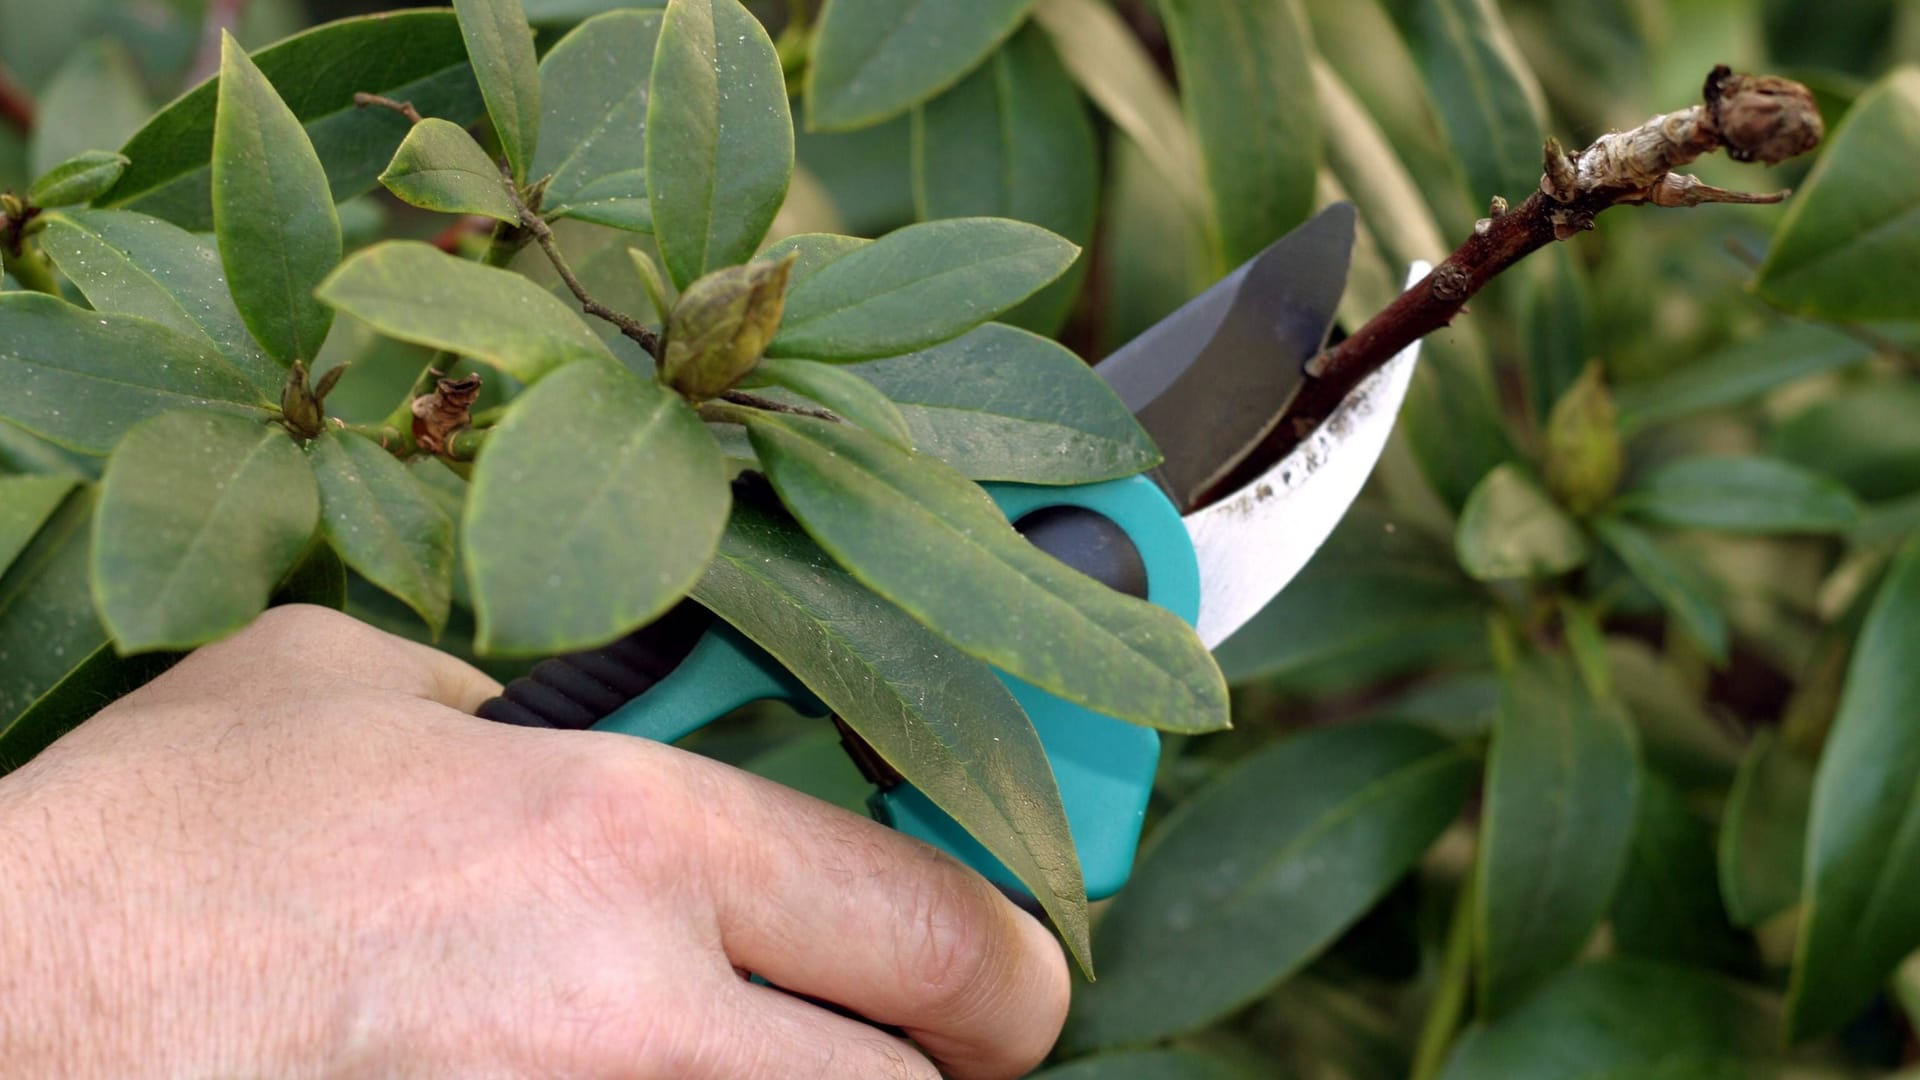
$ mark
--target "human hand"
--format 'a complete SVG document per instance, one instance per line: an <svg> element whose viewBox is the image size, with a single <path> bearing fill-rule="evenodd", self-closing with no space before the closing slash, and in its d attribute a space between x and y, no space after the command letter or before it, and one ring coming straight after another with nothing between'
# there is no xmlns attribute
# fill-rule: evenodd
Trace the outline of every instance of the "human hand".
<svg viewBox="0 0 1920 1080"><path fill-rule="evenodd" d="M1048 932L953 859L877 824L704 758L622 735L513 729L466 715L499 686L462 662L321 608L275 608L234 639L197 651L160 679L109 707L0 784L0 1073L9 1075L596 1076L728 1080L923 1077L1019 1077L1045 1054L1063 1021L1069 991L1063 956ZM742 970L905 1031L913 1043L743 978Z"/></svg>

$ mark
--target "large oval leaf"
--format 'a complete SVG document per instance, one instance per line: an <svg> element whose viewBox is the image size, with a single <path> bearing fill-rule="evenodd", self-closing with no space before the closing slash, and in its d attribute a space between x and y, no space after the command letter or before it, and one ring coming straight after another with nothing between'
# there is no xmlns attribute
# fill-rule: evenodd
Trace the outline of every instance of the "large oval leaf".
<svg viewBox="0 0 1920 1080"><path fill-rule="evenodd" d="M29 475L25 476L0 476L0 575L4 572L29 544L42 526L66 498L78 482L78 478L70 475Z"/></svg>
<svg viewBox="0 0 1920 1080"><path fill-rule="evenodd" d="M500 169L466 130L448 121L428 118L413 127L379 180L394 195L411 205L441 213L482 215L517 225L520 217Z"/></svg>
<svg viewBox="0 0 1920 1080"><path fill-rule="evenodd" d="M84 489L62 503L0 577L0 727L9 724L107 640L89 596L88 536L95 500L92 492ZM0 759L0 771L22 763L15 757Z"/></svg>
<svg viewBox="0 0 1920 1080"><path fill-rule="evenodd" d="M912 435L899 411L880 390L843 367L802 360L768 358L761 361L739 385L745 388L760 386L778 386L824 406L841 417L904 449L914 450Z"/></svg>
<svg viewBox="0 0 1920 1080"><path fill-rule="evenodd" d="M685 402L653 381L640 379L611 364L583 363L558 371L522 396L492 433L474 472L461 535L478 615L476 646L492 654L535 654L584 649L606 644L661 614L693 586L715 550L731 504L718 445Z"/></svg>
<svg viewBox="0 0 1920 1080"><path fill-rule="evenodd" d="M115 449L103 477L99 509L94 521L91 560L95 598L102 618L122 653L195 647L239 629L262 611L273 589L307 546L318 522L319 500L312 471L290 437L280 428L225 415L181 411L157 416L134 427Z"/></svg>
<svg viewBox="0 0 1920 1080"><path fill-rule="evenodd" d="M529 180L528 170L535 156L541 120L541 83L532 32L519 0L452 0L473 70L495 130L517 183Z"/></svg>
<svg viewBox="0 0 1920 1080"><path fill-rule="evenodd" d="M542 137L531 175L547 179L543 210L556 217L568 216L609 224L629 223L640 214L651 224L646 184L646 124L651 76L662 20L660 12L618 11L589 19L560 41L542 60ZM606 220L612 214L623 214L620 222Z"/></svg>
<svg viewBox="0 0 1920 1080"><path fill-rule="evenodd" d="M1730 924L1714 866L1714 833L1688 804L1685 794L1671 781L1651 770L1642 773L1630 854L1613 903L1610 920L1616 952L1672 963L1737 973L1752 960L1753 946Z"/></svg>
<svg viewBox="0 0 1920 1080"><path fill-rule="evenodd" d="M1016 28L1034 0L971 0L965 4L946 0L830 0L825 5L815 39L807 88L807 117L809 130L838 131L871 126L926 100L958 80Z"/></svg>
<svg viewBox="0 0 1920 1080"><path fill-rule="evenodd" d="M1844 531L1857 523L1861 508L1848 489L1826 477L1787 463L1767 458L1703 456L1676 460L1652 472L1615 501L1621 511L1663 525L1756 533L1811 533Z"/></svg>
<svg viewBox="0 0 1920 1080"><path fill-rule="evenodd" d="M782 500L818 542L861 581L967 652L1057 695L1107 715L1166 730L1205 731L1227 727L1225 687L1217 668L1191 628L1164 609L1110 590L1042 552L1016 533L980 488L935 459L906 452L848 425L803 416L757 413L747 422L754 449Z"/></svg>
<svg viewBox="0 0 1920 1080"><path fill-rule="evenodd" d="M327 432L307 446L318 485L324 535L346 563L366 579L407 603L436 635L444 627L450 606L454 555L454 521L399 460L366 438L350 432Z"/></svg>
<svg viewBox="0 0 1920 1080"><path fill-rule="evenodd" d="M1729 916L1736 926L1753 926L1799 902L1813 783L1813 768L1786 742L1765 729L1757 735L1741 763L1723 812L1717 859L1719 882Z"/></svg>
<svg viewBox="0 0 1920 1080"><path fill-rule="evenodd" d="M793 132L780 60L762 25L736 0L676 0L667 10L659 34L646 113L646 173L653 225L664 263L676 286L682 288L713 269L745 262L758 247L786 195L794 160Z"/></svg>
<svg viewBox="0 0 1920 1080"><path fill-rule="evenodd" d="M1095 931L1104 978L1076 993L1063 1041L1080 1048L1149 1042L1203 1025L1244 1005L1299 968L1369 909L1456 817L1475 778L1471 754L1426 731L1396 723L1323 729L1285 739L1262 751L1179 805L1149 840L1130 885L1119 894Z"/></svg>
<svg viewBox="0 0 1920 1080"><path fill-rule="evenodd" d="M1473 197L1478 203L1499 195L1516 202L1537 187L1541 169L1541 138L1547 130L1542 92L1531 70L1526 65L1494 0L1421 0L1412 7L1417 28L1413 36L1416 55L1426 76L1434 102L1467 175Z"/></svg>
<svg viewBox="0 0 1920 1080"><path fill-rule="evenodd" d="M1085 889L1062 802L1039 738L1018 703L991 670L951 648L834 565L791 523L757 508L737 507L715 558L695 591L695 597L776 657L888 762L1013 871L1047 910L1083 967L1091 969Z"/></svg>
<svg viewBox="0 0 1920 1080"><path fill-rule="evenodd" d="M1478 580L1492 580L1546 576L1570 571L1585 563L1590 553L1588 541L1576 522L1550 498L1520 466L1505 463L1487 474L1470 494L1463 508L1456 533L1456 549L1461 567Z"/></svg>

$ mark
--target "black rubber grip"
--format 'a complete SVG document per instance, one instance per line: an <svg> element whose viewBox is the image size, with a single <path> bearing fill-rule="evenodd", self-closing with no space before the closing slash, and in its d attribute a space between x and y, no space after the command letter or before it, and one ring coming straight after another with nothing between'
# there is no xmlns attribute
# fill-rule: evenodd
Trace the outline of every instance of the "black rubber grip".
<svg viewBox="0 0 1920 1080"><path fill-rule="evenodd" d="M665 678L685 659L711 624L712 615L691 600L685 601L654 622L605 647L542 660L528 675L510 682L501 695L482 704L475 714L486 719L522 726L578 730L591 727Z"/></svg>

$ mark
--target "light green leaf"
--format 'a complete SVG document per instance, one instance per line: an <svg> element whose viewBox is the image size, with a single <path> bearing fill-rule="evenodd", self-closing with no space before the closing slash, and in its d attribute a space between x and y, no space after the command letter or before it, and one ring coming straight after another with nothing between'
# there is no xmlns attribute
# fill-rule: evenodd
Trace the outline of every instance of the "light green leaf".
<svg viewBox="0 0 1920 1080"><path fill-rule="evenodd" d="M1542 141L1547 130L1543 97L1532 71L1526 65L1494 0L1417 0L1414 48L1444 125L1467 174L1472 196L1481 205L1496 194L1517 202L1537 187L1542 168Z"/></svg>
<svg viewBox="0 0 1920 1080"><path fill-rule="evenodd" d="M518 211L505 187L506 179L490 157L465 129L446 121L428 118L413 127L386 170L379 177L380 183L410 205L441 213L482 215L517 225Z"/></svg>
<svg viewBox="0 0 1920 1080"><path fill-rule="evenodd" d="M22 476L0 476L0 575L5 571L29 544L45 522L61 504L79 481L72 475L26 475Z"/></svg>
<svg viewBox="0 0 1920 1080"><path fill-rule="evenodd" d="M1759 732L1742 760L1724 809L1718 849L1719 882L1728 914L1736 925L1753 926L1799 902L1813 781L1813 767L1769 729Z"/></svg>
<svg viewBox="0 0 1920 1080"><path fill-rule="evenodd" d="M0 295L0 324L7 328L0 350L0 417L63 447L94 455L106 455L127 429L145 418L178 408L205 408L253 416L264 403L262 396L207 343L145 319L83 310L41 293L11 292Z"/></svg>
<svg viewBox="0 0 1920 1080"><path fill-rule="evenodd" d="M58 506L29 544L0 575L0 771L20 763L25 754L15 755L8 726L106 640L88 593L88 525L95 504L92 492L84 489Z"/></svg>
<svg viewBox="0 0 1920 1080"><path fill-rule="evenodd" d="M1461 566L1473 577L1484 580L1548 576L1572 570L1585 563L1590 553L1588 542L1577 524L1518 466L1510 463L1499 466L1485 476L1468 497L1456 532L1456 549Z"/></svg>
<svg viewBox="0 0 1920 1080"><path fill-rule="evenodd" d="M1910 422L1920 408L1920 382L1903 376L1856 379L1815 397L1808 405L1773 424L1767 432L1767 453L1837 480L1867 500L1887 500L1920 490L1920 426Z"/></svg>
<svg viewBox="0 0 1920 1080"><path fill-rule="evenodd" d="M755 259L765 261L776 261L791 252L797 253L789 273L789 288L836 260L850 252L870 245L873 241L858 237L824 233L804 233L788 237L769 245Z"/></svg>
<svg viewBox="0 0 1920 1080"><path fill-rule="evenodd" d="M122 44L110 38L98 38L82 45L68 56L42 94L29 144L29 172L40 176L83 153L117 147L139 128L152 109L138 64ZM59 205L36 201L37 206Z"/></svg>
<svg viewBox="0 0 1920 1080"><path fill-rule="evenodd" d="M662 22L660 12L618 11L591 18L572 31L548 52L540 64L543 108L540 145L530 175L548 178L543 212L644 232L651 231L651 207L647 197L645 136L651 74Z"/></svg>
<svg viewBox="0 0 1920 1080"><path fill-rule="evenodd" d="M1042 903L1084 968L1090 968L1085 890L1063 806L1038 736L1016 700L989 668L958 653L836 567L789 522L752 506L737 507L714 560L694 592L697 599L771 653L903 775L999 858Z"/></svg>
<svg viewBox="0 0 1920 1080"><path fill-rule="evenodd" d="M1150 1050L1110 1053L1080 1059L1034 1074L1031 1080L1253 1080L1253 1074L1223 1059L1185 1050Z"/></svg>
<svg viewBox="0 0 1920 1080"><path fill-rule="evenodd" d="M207 242L167 222L124 210L70 210L52 216L40 238L43 249L96 310L150 319L208 344L264 393L276 400L287 375L284 368L264 353L252 337L233 302L217 252Z"/></svg>
<svg viewBox="0 0 1920 1080"><path fill-rule="evenodd" d="M1735 972L1752 959L1753 946L1730 925L1714 867L1714 832L1690 807L1684 794L1671 780L1647 769L1642 772L1630 853L1613 902L1610 920L1616 952L1666 962Z"/></svg>
<svg viewBox="0 0 1920 1080"><path fill-rule="evenodd" d="M28 202L34 206L47 209L89 202L113 186L126 169L130 159L112 151L88 150L66 160L50 169L33 182L28 193Z"/></svg>
<svg viewBox="0 0 1920 1080"><path fill-rule="evenodd" d="M1653 594L1694 640L1704 648L1716 663L1725 664L1728 650L1726 623L1716 604L1710 587L1697 571L1663 549L1650 534L1617 518L1601 517L1593 520L1594 528L1606 545Z"/></svg>
<svg viewBox="0 0 1920 1080"><path fill-rule="evenodd" d="M840 366L794 359L763 359L741 385L744 389L759 386L779 386L824 406L849 421L905 450L915 449L911 432L901 413L887 397L871 383Z"/></svg>
<svg viewBox="0 0 1920 1080"><path fill-rule="evenodd" d="M1507 670L1488 763L1479 857L1475 872L1477 974L1481 1011L1495 1016L1506 1013L1575 959L1608 909L1630 853L1640 772L1633 730L1617 702L1595 700L1569 658L1532 653Z"/></svg>
<svg viewBox="0 0 1920 1080"><path fill-rule="evenodd" d="M1815 324L1782 323L1755 337L1731 345L1672 372L1652 379L1624 384L1614 390L1623 434L1706 410L1733 406L1760 396L1777 387L1816 374L1864 363L1875 350L1838 330Z"/></svg>
<svg viewBox="0 0 1920 1080"><path fill-rule="evenodd" d="M319 500L312 471L284 430L235 417L197 412L172 412L139 423L117 445L102 480L99 510L93 524L91 563L95 603L122 653L195 647L240 629L264 609L271 591L304 551L318 524Z"/></svg>
<svg viewBox="0 0 1920 1080"><path fill-rule="evenodd" d="M249 330L267 353L281 363L314 360L332 324L333 312L313 295L314 288L339 263L343 248L340 228L324 170L300 122L230 35L223 37L221 75L212 168L215 231L233 300Z"/></svg>
<svg viewBox="0 0 1920 1080"><path fill-rule="evenodd" d="M654 10L664 8L668 0L524 0L524 10L529 19L538 23L572 23L603 14L631 8Z"/></svg>
<svg viewBox="0 0 1920 1080"><path fill-rule="evenodd" d="M840 131L871 126L923 102L952 85L1013 32L1034 0L976 0L958 4L945 0L827 0L816 32L806 93L809 130Z"/></svg>
<svg viewBox="0 0 1920 1080"><path fill-rule="evenodd" d="M736 0L673 0L659 32L646 117L646 184L655 232L667 270L678 288L719 267L745 262L754 254L786 195L794 160L792 124L780 61L762 25Z"/></svg>
<svg viewBox="0 0 1920 1080"><path fill-rule="evenodd" d="M686 594L709 562L727 518L730 498L717 445L687 403L651 380L643 380L609 364L577 364L557 372L520 397L492 433L475 469L461 535L478 615L477 646L482 652L513 655L560 652L602 646L656 617Z"/></svg>
<svg viewBox="0 0 1920 1080"><path fill-rule="evenodd" d="M1847 489L1827 477L1769 458L1700 456L1676 460L1651 473L1615 501L1618 511L1662 525L1748 533L1817 533L1846 531L1860 519L1859 503Z"/></svg>
<svg viewBox="0 0 1920 1080"><path fill-rule="evenodd" d="M1617 412L1600 363L1592 362L1580 374L1551 407L1544 429L1543 475L1547 488L1557 500L1577 514L1587 515L1606 503L1615 491L1625 467L1625 448L1618 429Z"/></svg>
<svg viewBox="0 0 1920 1080"><path fill-rule="evenodd" d="M1920 175L1920 67L1907 65L1885 76L1857 100L1832 136L1804 185L1793 197L1754 284L1770 301L1798 313L1827 319L1920 318L1920 296L1911 285L1920 274L1920 183L1913 178Z"/></svg>
<svg viewBox="0 0 1920 1080"><path fill-rule="evenodd" d="M1039 225L1083 247L1091 240L1098 201L1100 167L1096 137L1081 98L1044 32L1037 27L1024 28L961 83L914 112L913 171L917 214L924 220L972 216L1004 217ZM1045 334L1060 328L1085 270L1082 262L1066 276L1005 316L1004 321Z"/></svg>
<svg viewBox="0 0 1920 1080"><path fill-rule="evenodd" d="M1225 688L1217 668L1189 626L1162 608L1109 590L1040 551L1015 533L981 489L936 460L904 452L848 425L799 416L756 413L747 420L754 449L781 499L819 543L861 581L967 652L1059 696L1115 717L1168 730L1205 731L1227 727Z"/></svg>
<svg viewBox="0 0 1920 1080"><path fill-rule="evenodd" d="M328 541L350 567L377 586L407 603L437 636L444 627L450 606L454 556L454 521L399 460L364 437L348 432L328 432L306 446L319 488L322 530Z"/></svg>
<svg viewBox="0 0 1920 1080"><path fill-rule="evenodd" d="M1044 229L1009 220L962 218L911 225L840 256L790 287L782 329L768 350L769 355L825 360L857 360L899 355L952 339L1015 305L1060 275L1078 255L1078 247Z"/></svg>
<svg viewBox="0 0 1920 1080"><path fill-rule="evenodd" d="M858 364L848 369L877 386L903 414L914 445L973 479L1045 484L1087 483L1132 475L1159 464L1161 454L1112 389L1069 349L1034 333L989 323L942 344L902 356ZM806 258L794 266L797 277Z"/></svg>
<svg viewBox="0 0 1920 1080"><path fill-rule="evenodd" d="M516 182L529 181L528 169L535 157L541 121L541 78L531 30L519 0L452 0L468 55L496 133L499 138Z"/></svg>
<svg viewBox="0 0 1920 1080"><path fill-rule="evenodd" d="M602 340L567 305L520 274L457 258L419 241L389 241L357 252L321 284L317 294L327 303L366 322L390 337L474 357L529 383L558 367L576 361L616 361Z"/></svg>

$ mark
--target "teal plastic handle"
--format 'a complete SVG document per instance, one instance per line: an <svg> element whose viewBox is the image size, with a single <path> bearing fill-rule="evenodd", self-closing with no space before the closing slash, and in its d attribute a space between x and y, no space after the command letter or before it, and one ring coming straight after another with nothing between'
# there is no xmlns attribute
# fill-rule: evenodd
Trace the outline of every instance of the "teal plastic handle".
<svg viewBox="0 0 1920 1080"><path fill-rule="evenodd" d="M1160 739L1155 731L1098 714L1002 672L998 675L1025 708L1048 755L1061 793L1090 899L1109 897L1125 883L1133 863L1159 757ZM780 699L809 715L826 715L827 708L773 658L730 628L717 624L666 679L595 726L670 743L752 701ZM1198 614L1201 580L1194 550L1178 511L1156 485L1142 475L1095 484L1063 487L1010 484L983 484L1009 521L1047 507L1074 506L1100 513L1120 527L1135 545L1147 570L1148 599L1193 624ZM868 798L876 819L941 848L1005 888L1026 891L1018 879L917 788L903 782Z"/></svg>

